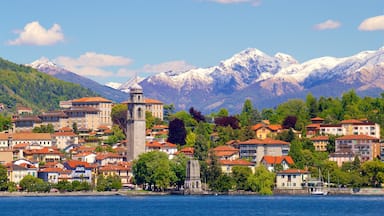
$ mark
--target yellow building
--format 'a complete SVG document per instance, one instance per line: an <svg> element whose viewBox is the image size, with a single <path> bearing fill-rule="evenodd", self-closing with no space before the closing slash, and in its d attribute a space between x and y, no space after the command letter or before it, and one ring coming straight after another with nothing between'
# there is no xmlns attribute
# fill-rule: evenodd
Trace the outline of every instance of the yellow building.
<svg viewBox="0 0 384 216"><path fill-rule="evenodd" d="M153 116L162 120L163 120L163 103L161 101L153 99L147 98L145 99L144 99L146 110L146 111L150 111L152 113L152 117Z"/></svg>

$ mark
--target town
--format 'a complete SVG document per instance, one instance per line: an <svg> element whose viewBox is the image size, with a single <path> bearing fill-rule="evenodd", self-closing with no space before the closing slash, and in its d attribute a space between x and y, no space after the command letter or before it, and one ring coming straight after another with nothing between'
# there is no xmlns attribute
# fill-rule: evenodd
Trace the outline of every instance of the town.
<svg viewBox="0 0 384 216"><path fill-rule="evenodd" d="M249 100L245 101L242 112L231 117L225 109L213 114L205 116L191 106L189 112L183 111L175 112L173 105L166 105L155 99L145 98L142 87L136 83L130 89L130 98L120 104L115 104L110 100L100 97L86 97L60 102L60 109L36 114L29 108L20 104L9 122L9 128L5 122L0 137L0 160L2 167L0 173L2 191L48 192L133 190L171 191L193 194L199 194L211 192L255 192L259 194L287 193L294 194L318 194L359 192L360 187L380 187L383 182L384 164L384 145L381 139L380 125L361 112L347 113L339 119L335 119L328 108L332 108L328 102L335 103L336 99L314 98L308 95L307 101L291 100L281 105L274 110L268 108L259 113ZM343 94L342 102L344 107L352 106L354 101L362 100L352 91ZM375 99L375 103L379 103L376 116L382 117L384 97ZM321 113L325 118L317 116ZM0 104L0 110L5 109Z"/></svg>

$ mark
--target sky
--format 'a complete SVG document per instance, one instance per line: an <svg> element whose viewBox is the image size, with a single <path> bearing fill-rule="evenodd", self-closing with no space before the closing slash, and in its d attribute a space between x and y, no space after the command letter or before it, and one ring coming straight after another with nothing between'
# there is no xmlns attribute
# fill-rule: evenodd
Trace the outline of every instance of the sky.
<svg viewBox="0 0 384 216"><path fill-rule="evenodd" d="M40 0L11 0L2 2L2 11L0 15L0 57L18 64L27 64L41 58L47 58L62 67L103 84L110 82L122 83L136 76L145 77L169 70L177 71L214 66L247 48L256 48L269 55L273 55L279 52L289 54L300 62L324 56L343 57L351 56L365 50L376 50L384 46L384 0L378 0L288 0L72 0L58 1Z"/></svg>

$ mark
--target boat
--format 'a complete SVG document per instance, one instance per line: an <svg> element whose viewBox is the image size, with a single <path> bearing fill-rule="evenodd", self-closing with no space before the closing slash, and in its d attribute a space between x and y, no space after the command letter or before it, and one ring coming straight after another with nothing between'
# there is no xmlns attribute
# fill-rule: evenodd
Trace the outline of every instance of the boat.
<svg viewBox="0 0 384 216"><path fill-rule="evenodd" d="M324 187L324 182L319 168L319 177L318 179L314 181L310 181L308 184L309 187L309 191L311 195L328 195L328 192L327 187ZM329 174L328 176L328 186L329 184Z"/></svg>

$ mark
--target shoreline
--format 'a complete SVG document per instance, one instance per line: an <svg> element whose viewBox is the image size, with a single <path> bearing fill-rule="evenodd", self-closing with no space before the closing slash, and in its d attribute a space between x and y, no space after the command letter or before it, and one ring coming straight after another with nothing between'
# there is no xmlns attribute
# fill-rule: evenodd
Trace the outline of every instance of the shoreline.
<svg viewBox="0 0 384 216"><path fill-rule="evenodd" d="M227 193L200 193L186 194L182 193L162 192L156 192L137 190L138 191L122 190L120 191L106 191L102 192L92 191L61 192L9 192L5 191L0 193L0 197L38 197L61 196L168 196L181 196L207 195L234 196L238 195L243 196L252 196L259 195L258 193L254 193L241 191L231 191ZM362 188L357 192L353 192L351 188L347 193L347 190L342 191L336 190L330 190L329 196L384 196L384 188ZM285 190L284 192L280 191L270 196L311 196L310 194L296 191L297 190Z"/></svg>

